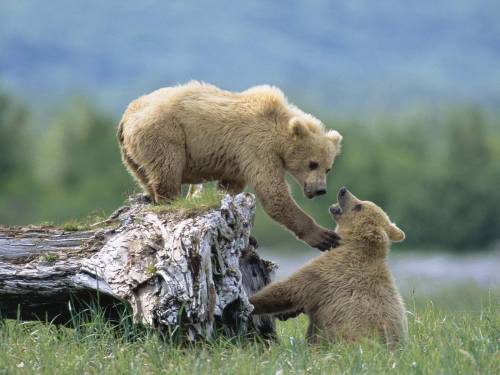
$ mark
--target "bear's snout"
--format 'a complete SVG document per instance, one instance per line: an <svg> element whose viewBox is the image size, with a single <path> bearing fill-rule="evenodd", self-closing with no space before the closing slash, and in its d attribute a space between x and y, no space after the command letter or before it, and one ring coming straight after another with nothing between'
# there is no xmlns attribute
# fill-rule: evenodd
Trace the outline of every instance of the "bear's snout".
<svg viewBox="0 0 500 375"><path fill-rule="evenodd" d="M326 194L327 190L322 188L323 189L320 189L316 190L316 195L322 195Z"/></svg>
<svg viewBox="0 0 500 375"><path fill-rule="evenodd" d="M304 183L303 190L304 194L307 198L312 199L315 195L314 193L309 187L306 183Z"/></svg>
<svg viewBox="0 0 500 375"><path fill-rule="evenodd" d="M346 187L342 187L338 192L337 196L337 200L339 205L341 208L345 208L348 203L352 197L352 195Z"/></svg>
<svg viewBox="0 0 500 375"><path fill-rule="evenodd" d="M307 198L311 199L317 196L323 195L327 193L327 191L325 188L321 188L314 190L311 189L307 187L304 187L304 194L305 194Z"/></svg>
<svg viewBox="0 0 500 375"><path fill-rule="evenodd" d="M313 186L316 184L312 184L312 186L311 186L306 183L304 183L304 188L303 186L304 193L307 198L311 199L317 196L323 195L327 193L327 190L325 184L319 184L319 186Z"/></svg>

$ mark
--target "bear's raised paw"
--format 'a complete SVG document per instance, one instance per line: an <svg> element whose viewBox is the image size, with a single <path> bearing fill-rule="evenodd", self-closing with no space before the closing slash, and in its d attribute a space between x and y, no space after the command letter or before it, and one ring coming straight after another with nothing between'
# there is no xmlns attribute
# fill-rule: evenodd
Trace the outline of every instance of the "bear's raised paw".
<svg viewBox="0 0 500 375"><path fill-rule="evenodd" d="M338 246L340 238L334 231L326 229L320 228L318 230L306 236L303 240L311 246L323 251L329 250L334 248Z"/></svg>

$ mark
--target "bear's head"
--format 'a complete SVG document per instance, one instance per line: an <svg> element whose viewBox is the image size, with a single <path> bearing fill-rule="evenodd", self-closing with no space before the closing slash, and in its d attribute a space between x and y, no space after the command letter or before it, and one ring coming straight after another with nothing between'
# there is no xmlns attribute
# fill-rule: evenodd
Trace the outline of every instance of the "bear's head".
<svg viewBox="0 0 500 375"><path fill-rule="evenodd" d="M390 220L387 214L379 207L375 204L369 201L362 201L357 198L344 187L339 190L337 197L337 203L330 207L330 211L334 218L337 224L337 232L344 241L357 241L376 246L379 245L387 246L390 242L399 242L405 240L405 233L393 223Z"/></svg>
<svg viewBox="0 0 500 375"><path fill-rule="evenodd" d="M342 137L337 131L333 130L325 132L318 120L311 116L296 116L291 118L288 124L288 129L291 140L283 157L286 170L299 182L303 188L304 195L309 198L325 194L327 190L326 178L332 167L335 158L340 150L340 145Z"/></svg>

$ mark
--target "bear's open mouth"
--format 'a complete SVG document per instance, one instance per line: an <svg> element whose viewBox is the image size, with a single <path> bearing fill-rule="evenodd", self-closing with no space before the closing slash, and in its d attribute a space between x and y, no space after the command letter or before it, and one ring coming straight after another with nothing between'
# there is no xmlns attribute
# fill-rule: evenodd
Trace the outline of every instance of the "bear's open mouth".
<svg viewBox="0 0 500 375"><path fill-rule="evenodd" d="M329 210L330 210L330 213L334 216L340 216L342 214L342 210L340 206L337 203L336 205L332 205Z"/></svg>

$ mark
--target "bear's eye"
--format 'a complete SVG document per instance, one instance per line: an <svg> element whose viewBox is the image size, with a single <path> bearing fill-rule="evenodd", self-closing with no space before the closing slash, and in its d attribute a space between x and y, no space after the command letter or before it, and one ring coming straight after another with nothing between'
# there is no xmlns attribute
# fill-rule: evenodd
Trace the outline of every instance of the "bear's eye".
<svg viewBox="0 0 500 375"><path fill-rule="evenodd" d="M331 170L331 168L328 168L326 171L327 175Z"/></svg>
<svg viewBox="0 0 500 375"><path fill-rule="evenodd" d="M352 210L355 211L361 211L362 207L362 204L356 204L353 208Z"/></svg>
<svg viewBox="0 0 500 375"><path fill-rule="evenodd" d="M318 168L319 164L318 163L314 161L310 161L309 164L309 166L310 170L314 170Z"/></svg>

